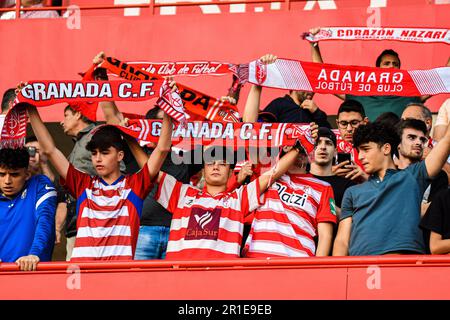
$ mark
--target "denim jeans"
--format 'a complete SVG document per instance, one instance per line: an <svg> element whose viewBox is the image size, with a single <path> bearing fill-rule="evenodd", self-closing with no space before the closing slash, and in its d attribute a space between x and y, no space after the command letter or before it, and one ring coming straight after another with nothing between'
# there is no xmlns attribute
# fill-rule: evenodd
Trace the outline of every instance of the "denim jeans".
<svg viewBox="0 0 450 320"><path fill-rule="evenodd" d="M167 245L169 238L169 233L170 227L158 226L140 226L135 255L134 260L164 259L166 254Z"/></svg>

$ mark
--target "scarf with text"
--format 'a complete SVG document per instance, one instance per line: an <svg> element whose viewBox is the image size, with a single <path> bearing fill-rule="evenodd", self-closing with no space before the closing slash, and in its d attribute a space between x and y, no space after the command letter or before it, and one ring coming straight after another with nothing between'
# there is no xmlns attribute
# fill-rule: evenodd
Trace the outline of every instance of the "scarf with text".
<svg viewBox="0 0 450 320"><path fill-rule="evenodd" d="M233 73L235 66L234 64L218 62L199 61L189 62L143 62L127 61L126 64L135 68L140 69L157 76L189 76L212 75L223 75ZM119 76L114 73L109 72L108 75L115 76Z"/></svg>
<svg viewBox="0 0 450 320"><path fill-rule="evenodd" d="M339 94L349 94L362 96L385 95L410 96L433 95L443 93L450 93L450 67L445 67L426 70L417 70L409 71L391 68L387 69L361 66L347 66L307 62L285 59L277 59L273 64L264 64L259 60L253 61L248 64L241 64L238 68L237 73L241 82L248 82L266 87L322 93Z"/></svg>
<svg viewBox="0 0 450 320"><path fill-rule="evenodd" d="M317 34L313 35L308 32L301 34L302 38L310 42L314 42L326 40L390 40L425 43L432 43L439 42L441 43L450 44L450 29L424 28L388 28L376 27L372 28L368 27L323 27Z"/></svg>
<svg viewBox="0 0 450 320"><path fill-rule="evenodd" d="M26 106L28 103L37 107L43 107L61 103L67 103L71 106L89 104L93 105L98 102L105 101L142 101L159 97L156 103L162 109L170 116L177 121L183 123L187 120L184 116L183 105L181 99L176 91L172 91L165 80L135 81L80 81L69 80L65 81L29 81L27 85L23 87L17 96L12 106L6 115L0 139L0 146L7 147L18 147L23 146L26 130L27 121Z"/></svg>
<svg viewBox="0 0 450 320"><path fill-rule="evenodd" d="M298 139L307 153L311 153L314 149L314 140L311 135L310 124L282 123L245 123L241 122L235 123L227 122L193 121L188 121L185 127L179 125L174 127L172 135L172 145L183 150L190 150L199 145L217 145L229 147L235 150L241 147L272 147L293 146ZM155 146L159 138L162 125L162 120L136 119L130 119L127 127L118 125L114 125L124 133L138 140L141 146Z"/></svg>
<svg viewBox="0 0 450 320"><path fill-rule="evenodd" d="M230 122L238 122L240 117L236 107L225 101L221 101L217 98L211 97L198 91L178 83L176 84L180 91L180 96L189 115L191 121L204 120ZM117 59L108 56L99 66L105 68L110 72L128 80L141 80L162 79L162 76L150 73L139 68L131 66Z"/></svg>

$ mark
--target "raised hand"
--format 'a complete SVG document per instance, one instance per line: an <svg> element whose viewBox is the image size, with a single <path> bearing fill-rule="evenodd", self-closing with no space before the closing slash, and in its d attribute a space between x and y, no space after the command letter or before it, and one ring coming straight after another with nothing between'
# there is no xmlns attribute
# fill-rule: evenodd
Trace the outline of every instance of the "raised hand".
<svg viewBox="0 0 450 320"><path fill-rule="evenodd" d="M274 63L277 59L277 56L276 56L272 54L267 54L263 56L259 59L263 64L270 64Z"/></svg>

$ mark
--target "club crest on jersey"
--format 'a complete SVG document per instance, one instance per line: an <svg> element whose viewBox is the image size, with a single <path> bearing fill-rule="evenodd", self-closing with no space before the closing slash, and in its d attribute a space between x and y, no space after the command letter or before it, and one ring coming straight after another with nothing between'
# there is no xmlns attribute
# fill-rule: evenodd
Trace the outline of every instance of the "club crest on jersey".
<svg viewBox="0 0 450 320"><path fill-rule="evenodd" d="M256 63L256 68L255 73L256 81L260 84L264 83L267 77L267 65L262 63L260 60L257 60Z"/></svg>
<svg viewBox="0 0 450 320"><path fill-rule="evenodd" d="M219 231L219 227L221 211L221 208L214 208L213 210L209 210L202 208L192 208L191 214L189 219L188 226L186 231L185 240L198 240L202 239L217 240Z"/></svg>

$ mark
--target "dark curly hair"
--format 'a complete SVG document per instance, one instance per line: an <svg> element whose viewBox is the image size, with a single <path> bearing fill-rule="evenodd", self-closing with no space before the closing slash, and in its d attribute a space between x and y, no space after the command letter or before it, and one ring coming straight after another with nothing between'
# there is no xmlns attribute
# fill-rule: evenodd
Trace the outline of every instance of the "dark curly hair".
<svg viewBox="0 0 450 320"><path fill-rule="evenodd" d="M363 144L367 143L372 142L376 143L380 147L387 143L391 146L391 157L395 154L398 146L400 142L400 138L397 133L396 128L385 123L375 122L364 125L360 125L355 131L353 138L353 143L355 148L359 148Z"/></svg>
<svg viewBox="0 0 450 320"><path fill-rule="evenodd" d="M8 148L0 149L0 167L10 169L15 169L28 168L29 162L29 154L26 148L14 149Z"/></svg>
<svg viewBox="0 0 450 320"><path fill-rule="evenodd" d="M101 151L107 150L111 147L115 148L119 151L123 151L125 147L125 143L120 132L117 128L110 126L102 126L93 132L93 136L86 146L86 149L91 152L97 149Z"/></svg>
<svg viewBox="0 0 450 320"><path fill-rule="evenodd" d="M406 120L401 120L398 126L397 130L398 136L399 134L400 140L403 133L404 129L412 129L420 131L424 133L424 135L427 135L427 128L425 122L422 121L417 119L404 119Z"/></svg>

